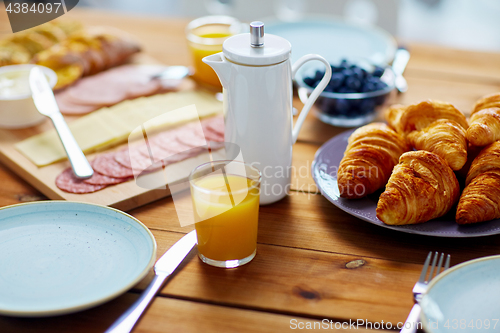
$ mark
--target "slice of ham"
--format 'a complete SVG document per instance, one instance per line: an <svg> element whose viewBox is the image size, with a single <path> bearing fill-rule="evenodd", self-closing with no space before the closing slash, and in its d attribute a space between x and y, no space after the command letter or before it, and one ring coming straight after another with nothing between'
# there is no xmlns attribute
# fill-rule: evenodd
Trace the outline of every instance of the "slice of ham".
<svg viewBox="0 0 500 333"><path fill-rule="evenodd" d="M67 93L73 103L78 104L94 106L107 106L116 104L126 99L127 97L127 92L125 87L121 84L116 84L110 80L103 79L105 71L104 73L97 74L93 76L82 79L73 86L69 88Z"/></svg>
<svg viewBox="0 0 500 333"><path fill-rule="evenodd" d="M167 67L154 65L149 66L145 65L123 65L82 79L72 86L63 91L56 93L56 98L60 106L61 112L68 114L82 114L91 112L101 107L114 105L124 100L129 99L152 95L165 90L160 80L152 79L154 75L159 73Z"/></svg>
<svg viewBox="0 0 500 333"><path fill-rule="evenodd" d="M72 193L78 194L91 193L103 189L107 185L101 185L89 184L75 177L71 167L65 169L62 173L58 175L55 181L56 186L60 189L67 192Z"/></svg>
<svg viewBox="0 0 500 333"><path fill-rule="evenodd" d="M99 106L77 104L73 102L70 96L68 96L67 89L63 91L55 94L56 101L60 110L63 114L79 115L84 114L97 110Z"/></svg>

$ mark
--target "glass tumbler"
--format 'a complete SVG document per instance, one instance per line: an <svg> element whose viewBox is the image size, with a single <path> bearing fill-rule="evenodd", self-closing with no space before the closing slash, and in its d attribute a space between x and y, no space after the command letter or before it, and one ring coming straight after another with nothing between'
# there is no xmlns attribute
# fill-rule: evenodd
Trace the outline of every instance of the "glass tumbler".
<svg viewBox="0 0 500 333"><path fill-rule="evenodd" d="M197 232L199 258L207 264L219 267L232 268L248 263L253 259L256 253L261 174L257 168L239 161L222 160L209 162L199 166L192 171L189 178L194 211L195 228Z"/></svg>
<svg viewBox="0 0 500 333"><path fill-rule="evenodd" d="M194 20L189 23L186 28L186 36L193 60L193 63L195 71L193 77L198 83L212 87L221 90L222 86L216 74L212 68L206 64L202 62L203 58L210 55L221 52L223 43L227 38L241 32L242 24L236 19L229 16L206 16Z"/></svg>

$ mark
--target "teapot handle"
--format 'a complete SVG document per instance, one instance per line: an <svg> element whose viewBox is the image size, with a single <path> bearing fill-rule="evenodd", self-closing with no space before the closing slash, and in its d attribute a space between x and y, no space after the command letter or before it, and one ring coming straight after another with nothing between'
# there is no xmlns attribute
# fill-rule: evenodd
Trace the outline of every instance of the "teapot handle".
<svg viewBox="0 0 500 333"><path fill-rule="evenodd" d="M325 74L320 82L313 91L310 95L308 99L304 102L304 106L301 111L299 115L295 125L292 131L292 143L296 142L299 132L302 126L304 121L312 106L321 93L325 88L329 82L332 74L331 68L329 63L322 57L318 55L313 54L309 54L302 57L295 62L292 66L292 78L294 78L298 69L307 62L314 60L318 60L325 64L326 69Z"/></svg>

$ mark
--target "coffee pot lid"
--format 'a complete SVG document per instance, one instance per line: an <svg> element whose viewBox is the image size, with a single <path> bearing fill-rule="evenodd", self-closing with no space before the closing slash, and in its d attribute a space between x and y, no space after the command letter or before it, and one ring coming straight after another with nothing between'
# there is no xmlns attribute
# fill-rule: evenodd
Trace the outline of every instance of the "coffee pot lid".
<svg viewBox="0 0 500 333"><path fill-rule="evenodd" d="M286 60L290 57L291 49L291 44L285 39L276 35L268 34L264 35L264 22L255 21L250 24L250 33L241 34L230 37L223 44L223 55L229 60L236 63L244 65L256 65L260 66L277 64Z"/></svg>

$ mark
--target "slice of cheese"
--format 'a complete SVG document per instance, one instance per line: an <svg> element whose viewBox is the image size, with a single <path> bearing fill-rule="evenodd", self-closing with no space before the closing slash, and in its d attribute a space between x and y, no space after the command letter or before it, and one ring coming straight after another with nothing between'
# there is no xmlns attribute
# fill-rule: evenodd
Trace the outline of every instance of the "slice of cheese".
<svg viewBox="0 0 500 333"><path fill-rule="evenodd" d="M215 99L212 94L194 91L175 92L125 101L109 108L104 108L82 117L72 122L68 125L83 152L88 153L108 148L127 141L129 134L136 128L156 117L163 115L158 121L153 124L155 130L162 128L172 127L196 119L192 112L168 112L190 105L195 105L199 117L202 118L222 112L222 103ZM65 159L66 154L55 130L51 130L46 132L33 136L16 144L16 148L36 165L40 167Z"/></svg>

